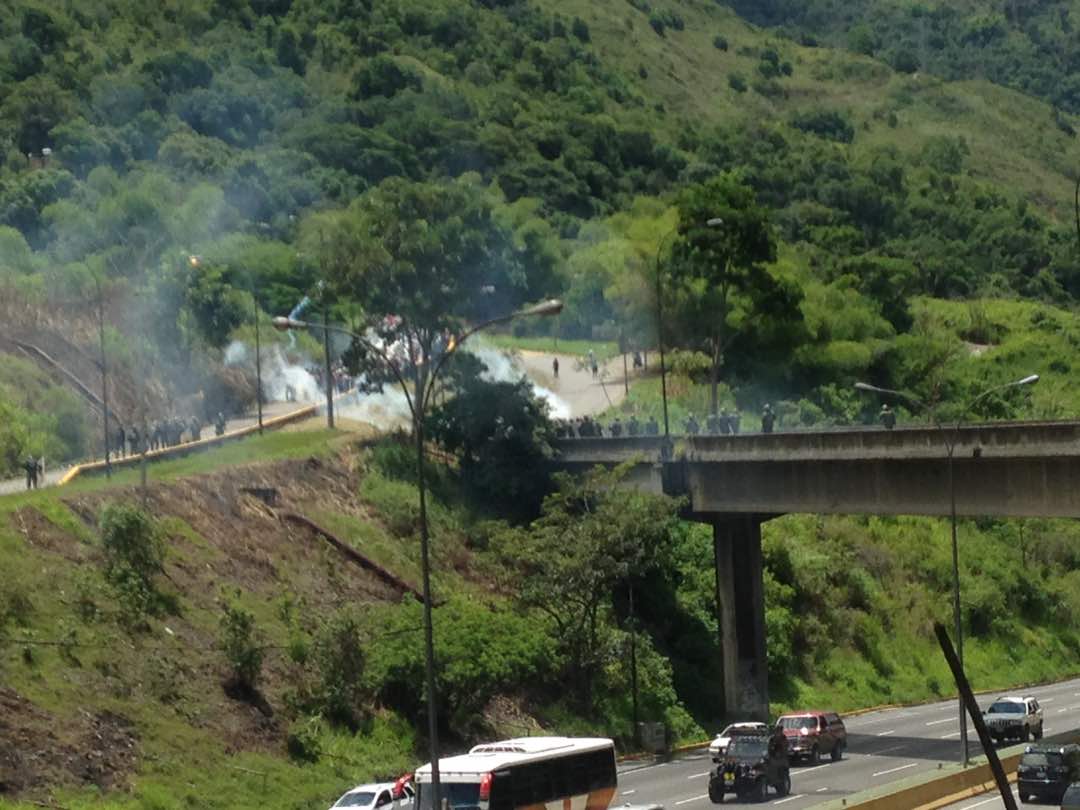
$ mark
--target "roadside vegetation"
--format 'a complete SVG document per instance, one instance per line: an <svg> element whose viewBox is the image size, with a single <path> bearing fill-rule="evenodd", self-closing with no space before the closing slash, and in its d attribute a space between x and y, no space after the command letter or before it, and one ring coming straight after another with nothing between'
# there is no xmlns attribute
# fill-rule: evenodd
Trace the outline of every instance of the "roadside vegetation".
<svg viewBox="0 0 1080 810"><path fill-rule="evenodd" d="M1080 404L1072 358L1079 343L1080 256L1070 209L1076 158L1074 76L1048 82L1049 66L1072 64L1063 3L987 15L859 2L882 13L841 43L839 4L705 3L604 0L371 0L166 0L153 15L131 0L51 4L21 0L0 7L0 318L12 333L47 343L86 380L96 376L97 340L108 350L116 412L126 419L159 418L163 409L240 411L255 400L252 364L229 364L226 350L262 325L263 348L300 363L321 349L312 334L272 335L267 318L299 307L408 349L413 395L463 328L554 296L565 302L558 319L519 320L495 345L579 354L656 349L658 302L664 306L674 425L714 408L738 408L750 428L766 401L775 404L781 429L867 422L882 404L855 391L856 380L907 390L956 419L977 392L1037 372L1039 385L984 400L972 419L1075 417ZM360 445L314 430L275 434L155 466L144 490L137 469L0 501L0 749L18 758L0 807L45 796L71 808L317 806L353 783L409 770L423 748L421 613L409 586L419 578L413 449L397 435ZM631 738L630 649L636 650L642 717L665 721L674 740L697 739L720 723L711 535L678 519L678 502L612 489L619 471L551 481L544 473L554 430L524 383L484 381L476 361L457 356L423 426L439 451L430 461L443 733L451 745L532 730L609 733L625 748ZM928 628L948 613L948 538L940 520L793 517L765 526L770 674L776 709L929 699L952 691ZM1080 633L1080 537L1067 521L962 521L961 552L968 667L978 688L1075 674ZM0 467L10 474L27 453L65 460L96 449L95 420L42 368L6 353L0 363ZM368 344L343 341L330 347L371 392L396 382ZM647 375L617 412L660 415L657 380ZM301 513L369 559L362 570L290 513Z"/></svg>

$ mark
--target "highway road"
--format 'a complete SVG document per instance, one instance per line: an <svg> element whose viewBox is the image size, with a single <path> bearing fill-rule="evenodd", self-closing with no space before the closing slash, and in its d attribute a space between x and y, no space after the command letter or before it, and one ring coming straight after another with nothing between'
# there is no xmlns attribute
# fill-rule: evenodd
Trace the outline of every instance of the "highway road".
<svg viewBox="0 0 1080 810"><path fill-rule="evenodd" d="M939 763L956 762L959 758L957 702L951 701L915 707L878 711L844 720L848 731L848 750L840 763L827 762L815 767L795 765L792 769L792 794L781 799L770 792L767 804L784 806L788 810L800 810L939 768ZM620 804L662 803L667 810L707 810L711 805L706 792L711 763L706 751L692 753L671 762L621 769L619 777L619 793L613 808ZM1035 695L1044 706L1045 731L1052 734L1080 727L1080 679L1057 684L1031 688L1022 693ZM958 804L954 807L990 810L1001 806L1000 801L979 797ZM978 753L978 742L973 728L969 727L973 753ZM985 708L996 695L980 696L980 704ZM730 796L724 804L735 804L735 798Z"/></svg>

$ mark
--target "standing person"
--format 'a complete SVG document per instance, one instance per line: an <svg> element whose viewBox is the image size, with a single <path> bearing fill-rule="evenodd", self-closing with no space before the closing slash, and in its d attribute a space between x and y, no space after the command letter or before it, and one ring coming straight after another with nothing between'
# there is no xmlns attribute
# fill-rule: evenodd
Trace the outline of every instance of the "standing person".
<svg viewBox="0 0 1080 810"><path fill-rule="evenodd" d="M116 439L117 455L122 458L126 456L127 432L122 424L117 428Z"/></svg>
<svg viewBox="0 0 1080 810"><path fill-rule="evenodd" d="M192 416L190 420L189 426L192 441L197 441L201 440L201 434L202 424L200 419L196 416Z"/></svg>
<svg viewBox="0 0 1080 810"><path fill-rule="evenodd" d="M769 403L765 403L762 414L762 432L768 434L772 433L773 431L775 420L775 416Z"/></svg>
<svg viewBox="0 0 1080 810"><path fill-rule="evenodd" d="M729 425L730 431L734 436L740 433L740 415L736 407L729 413Z"/></svg>
<svg viewBox="0 0 1080 810"><path fill-rule="evenodd" d="M215 421L215 436L221 436L225 433L226 423L226 419L223 413L219 411L216 416Z"/></svg>
<svg viewBox="0 0 1080 810"><path fill-rule="evenodd" d="M721 421L719 415L714 411L707 416L706 423L706 433L710 435L716 435L722 432L721 427Z"/></svg>
<svg viewBox="0 0 1080 810"><path fill-rule="evenodd" d="M890 430L894 428L896 423L896 416L887 403L883 405L879 414L879 418L881 423L885 429Z"/></svg>
<svg viewBox="0 0 1080 810"><path fill-rule="evenodd" d="M554 379L558 380L559 376L559 362L558 357L554 357L552 361L552 367Z"/></svg>
<svg viewBox="0 0 1080 810"><path fill-rule="evenodd" d="M28 454L23 464L26 474L26 486L27 490L37 487L37 472L38 468L37 461L33 456Z"/></svg>
<svg viewBox="0 0 1080 810"><path fill-rule="evenodd" d="M700 431L700 426L695 416L691 413L687 418L685 424L685 430L688 435L698 435Z"/></svg>
<svg viewBox="0 0 1080 810"><path fill-rule="evenodd" d="M617 416L611 423L609 427L609 432L612 437L617 438L622 435L623 427L621 422Z"/></svg>
<svg viewBox="0 0 1080 810"><path fill-rule="evenodd" d="M645 425L645 434L648 436L659 436L659 425L655 416L651 415Z"/></svg>
<svg viewBox="0 0 1080 810"><path fill-rule="evenodd" d="M719 433L726 435L732 433L731 422L731 418L729 413L726 408L721 411L719 419Z"/></svg>
<svg viewBox="0 0 1080 810"><path fill-rule="evenodd" d="M640 351L634 351L633 356L633 368L636 370L643 368L643 359Z"/></svg>
<svg viewBox="0 0 1080 810"><path fill-rule="evenodd" d="M159 449L163 446L163 433L160 420L154 420L151 426L150 439L150 449L155 451Z"/></svg>
<svg viewBox="0 0 1080 810"><path fill-rule="evenodd" d="M641 426L636 415L637 414L632 414L627 422L627 434L631 437L636 437L640 435L641 431Z"/></svg>
<svg viewBox="0 0 1080 810"><path fill-rule="evenodd" d="M40 483L44 478L44 456L35 459L35 465L34 488L37 489Z"/></svg>
<svg viewBox="0 0 1080 810"><path fill-rule="evenodd" d="M141 452L141 442L142 438L141 433L137 425L133 425L129 433L130 453L135 456Z"/></svg>

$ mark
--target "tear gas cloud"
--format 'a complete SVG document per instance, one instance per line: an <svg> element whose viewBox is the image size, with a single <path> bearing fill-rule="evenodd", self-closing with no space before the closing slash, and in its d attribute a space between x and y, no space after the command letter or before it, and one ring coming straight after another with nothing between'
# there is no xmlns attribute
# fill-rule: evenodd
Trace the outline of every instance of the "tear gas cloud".
<svg viewBox="0 0 1080 810"><path fill-rule="evenodd" d="M268 401L285 401L290 387L297 401L322 404L324 396L315 378L303 364L290 361L280 346L272 345L262 350L263 394ZM406 397L397 384L387 384L381 393L361 393L354 390L336 400L334 409L342 418L369 423L382 428L407 426L411 418ZM514 382L526 376L509 355L490 347L479 343L466 349L484 363L486 370L482 375L484 379L497 382ZM549 389L532 381L533 393L547 403L552 418L563 419L571 416L569 404ZM254 351L241 341L232 341L225 350L224 363L230 366L254 365Z"/></svg>

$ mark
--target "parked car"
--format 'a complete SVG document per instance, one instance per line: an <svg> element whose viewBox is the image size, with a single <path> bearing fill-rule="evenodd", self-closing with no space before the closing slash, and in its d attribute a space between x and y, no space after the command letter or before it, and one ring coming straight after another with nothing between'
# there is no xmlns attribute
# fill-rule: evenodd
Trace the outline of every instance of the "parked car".
<svg viewBox="0 0 1080 810"><path fill-rule="evenodd" d="M1040 740L1043 735L1043 714L1042 709L1035 697L1003 696L994 701L982 715L989 733L997 743L1009 738L1025 740L1029 739Z"/></svg>
<svg viewBox="0 0 1080 810"><path fill-rule="evenodd" d="M1070 784L1080 780L1080 746L1073 744L1061 746L1039 745L1027 747L1021 757L1017 771L1017 784L1019 797L1023 803L1032 798L1055 803L1061 801Z"/></svg>
<svg viewBox="0 0 1080 810"><path fill-rule="evenodd" d="M722 803L726 793L734 792L739 801L764 801L770 786L781 797L790 794L791 783L786 740L778 729L777 733L753 736L738 734L732 738L726 754L710 778L708 789L709 798L714 803Z"/></svg>
<svg viewBox="0 0 1080 810"><path fill-rule="evenodd" d="M1080 783L1074 783L1068 787L1061 801L1061 810L1080 810Z"/></svg>
<svg viewBox="0 0 1080 810"><path fill-rule="evenodd" d="M397 783L386 782L358 785L342 795L332 807L332 810L339 808L350 808L354 810L374 810L385 807L390 810L395 801L395 791L399 792L398 806L411 807L413 800L413 796L411 784L403 784L398 787Z"/></svg>
<svg viewBox="0 0 1080 810"><path fill-rule="evenodd" d="M777 722L788 742L789 752L792 759L801 758L814 765L819 764L821 756L829 754L834 762L840 760L846 747L846 729L839 715L834 712L809 711L783 715Z"/></svg>
<svg viewBox="0 0 1080 810"><path fill-rule="evenodd" d="M748 735L755 736L768 735L771 731L767 724L760 722L741 722L730 725L717 734L709 746L709 752L714 762L719 762L726 752L732 738L737 735Z"/></svg>

